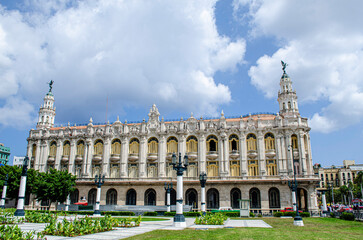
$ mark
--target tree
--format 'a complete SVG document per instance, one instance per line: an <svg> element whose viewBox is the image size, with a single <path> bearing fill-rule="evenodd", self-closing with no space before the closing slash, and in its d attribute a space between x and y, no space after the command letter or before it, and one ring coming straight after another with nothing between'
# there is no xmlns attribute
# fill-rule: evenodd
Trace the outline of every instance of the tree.
<svg viewBox="0 0 363 240"><path fill-rule="evenodd" d="M0 185L1 187L0 192L2 195L3 186L5 181L6 175L7 173L8 175L8 184L6 197L12 199L17 199L18 197L19 192L20 182L22 171L22 167L5 165L0 167ZM36 179L39 173L40 172L33 170L35 169L28 169L27 174L26 195L27 196L29 196L32 192L34 183L34 179Z"/></svg>
<svg viewBox="0 0 363 240"><path fill-rule="evenodd" d="M357 175L355 179L354 178L354 182L358 185L360 185L361 197L362 199L363 197L363 187L362 189L363 181L363 171L360 171Z"/></svg>
<svg viewBox="0 0 363 240"><path fill-rule="evenodd" d="M59 171L51 168L49 172L44 172L40 173L38 178L34 180L33 192L36 196L36 199L42 201L49 201L49 208L53 202L65 202L69 194L74 190L73 186L75 185L76 176L74 176L66 171Z"/></svg>
<svg viewBox="0 0 363 240"><path fill-rule="evenodd" d="M347 186L346 185L342 185L339 189L340 189L340 191L344 198L344 204L346 204L346 197L349 192L349 190Z"/></svg>

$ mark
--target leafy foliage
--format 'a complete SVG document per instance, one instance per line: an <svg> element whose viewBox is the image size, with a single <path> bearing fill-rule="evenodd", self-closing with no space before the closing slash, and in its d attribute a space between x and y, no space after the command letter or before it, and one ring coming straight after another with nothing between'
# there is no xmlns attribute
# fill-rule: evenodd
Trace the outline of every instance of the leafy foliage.
<svg viewBox="0 0 363 240"><path fill-rule="evenodd" d="M147 216L157 216L157 212L144 212L144 214L142 215Z"/></svg>
<svg viewBox="0 0 363 240"><path fill-rule="evenodd" d="M343 212L340 217L340 218L345 220L354 221L355 218L353 213L351 213Z"/></svg>
<svg viewBox="0 0 363 240"><path fill-rule="evenodd" d="M9 225L5 226L6 225L2 225L1 227L0 225L0 239L3 240L15 240L13 239L22 240L35 239L39 240L43 240L44 238L44 234L40 233L37 233L36 235L35 231L25 232L21 231L21 229L17 226L19 225L12 225L14 226Z"/></svg>
<svg viewBox="0 0 363 240"><path fill-rule="evenodd" d="M73 186L75 185L76 176L74 176L66 171L59 171L51 168L49 172L41 172L35 180L34 178L33 192L36 196L37 200L44 201L49 201L49 207L52 202L65 202L67 198L68 194L74 190Z"/></svg>
<svg viewBox="0 0 363 240"><path fill-rule="evenodd" d="M50 213L51 212L45 213L40 213L35 211L29 212L31 211L27 211L25 215L25 220L26 222L35 223L50 223L53 219L57 219L58 218L58 214Z"/></svg>
<svg viewBox="0 0 363 240"><path fill-rule="evenodd" d="M196 218L195 223L195 224L200 225L223 225L226 220L227 220L227 216L222 213L218 212L219 213L207 213L206 215L200 214L200 217Z"/></svg>

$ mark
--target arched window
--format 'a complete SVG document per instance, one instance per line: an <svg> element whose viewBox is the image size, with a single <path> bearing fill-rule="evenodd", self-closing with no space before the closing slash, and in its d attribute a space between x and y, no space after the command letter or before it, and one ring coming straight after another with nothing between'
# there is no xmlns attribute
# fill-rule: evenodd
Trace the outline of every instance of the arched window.
<svg viewBox="0 0 363 240"><path fill-rule="evenodd" d="M115 139L112 141L111 148L111 154L118 155L120 155L121 151L121 141L119 139Z"/></svg>
<svg viewBox="0 0 363 240"><path fill-rule="evenodd" d="M57 146L56 142L54 140L52 143L51 141L49 152L49 156L54 157L56 156Z"/></svg>
<svg viewBox="0 0 363 240"><path fill-rule="evenodd" d="M297 198L299 210L301 210L305 212L308 212L308 195L306 190L302 188L298 188L297 191Z"/></svg>
<svg viewBox="0 0 363 240"><path fill-rule="evenodd" d="M84 142L85 141L82 140L78 141L77 146L77 155L82 156L84 155Z"/></svg>
<svg viewBox="0 0 363 240"><path fill-rule="evenodd" d="M198 195L197 191L193 188L191 188L187 190L185 194L186 204L187 205L189 205L193 207L191 208L198 208Z"/></svg>
<svg viewBox="0 0 363 240"><path fill-rule="evenodd" d="M77 202L78 202L79 196L79 191L80 190L76 189L70 194L70 200L71 204L73 204Z"/></svg>
<svg viewBox="0 0 363 240"><path fill-rule="evenodd" d="M198 152L198 141L196 137L194 136L189 136L187 139L186 144L188 154L190 152Z"/></svg>
<svg viewBox="0 0 363 240"><path fill-rule="evenodd" d="M126 198L126 205L136 205L136 191L134 189L130 189L127 191Z"/></svg>
<svg viewBox="0 0 363 240"><path fill-rule="evenodd" d="M96 140L94 147L94 155L103 155L103 141L101 140Z"/></svg>
<svg viewBox="0 0 363 240"><path fill-rule="evenodd" d="M249 193L250 197L250 208L261 208L261 203L260 192L258 188L252 188Z"/></svg>
<svg viewBox="0 0 363 240"><path fill-rule="evenodd" d="M287 109L286 108L286 105L284 101L283 103L283 110Z"/></svg>
<svg viewBox="0 0 363 240"><path fill-rule="evenodd" d="M294 149L298 149L298 140L296 135L295 134L291 136L291 144L293 148Z"/></svg>
<svg viewBox="0 0 363 240"><path fill-rule="evenodd" d="M129 147L129 153L132 154L139 154L139 140L136 138L134 138L130 140Z"/></svg>
<svg viewBox="0 0 363 240"><path fill-rule="evenodd" d="M207 208L210 209L218 209L219 207L219 193L217 189L213 188L212 188L207 191Z"/></svg>
<svg viewBox="0 0 363 240"><path fill-rule="evenodd" d="M240 161L236 160L232 160L234 161L230 161L230 172L231 176L240 176Z"/></svg>
<svg viewBox="0 0 363 240"><path fill-rule="evenodd" d="M114 189L109 189L106 194L106 205L117 205L117 191Z"/></svg>
<svg viewBox="0 0 363 240"><path fill-rule="evenodd" d="M207 176L210 177L215 177L219 175L219 168L217 162L213 161L208 161L207 164Z"/></svg>
<svg viewBox="0 0 363 240"><path fill-rule="evenodd" d="M178 151L178 142L177 138L172 136L167 139L167 153L177 153Z"/></svg>
<svg viewBox="0 0 363 240"><path fill-rule="evenodd" d="M289 100L288 104L288 108L291 109L292 109L291 102Z"/></svg>
<svg viewBox="0 0 363 240"><path fill-rule="evenodd" d="M241 193L240 189L236 188L233 188L230 193L231 205L232 208L235 209L239 209L239 201L241 198Z"/></svg>
<svg viewBox="0 0 363 240"><path fill-rule="evenodd" d="M158 152L158 140L154 137L153 137L149 139L148 142L148 153L152 153L157 154Z"/></svg>
<svg viewBox="0 0 363 240"><path fill-rule="evenodd" d="M207 151L210 152L214 152L218 151L218 138L216 137L217 136L211 135L207 137L207 142L206 140L207 146Z"/></svg>
<svg viewBox="0 0 363 240"><path fill-rule="evenodd" d="M229 141L229 148L231 152L235 152L239 151L239 139L237 135L233 134L231 136L230 134Z"/></svg>
<svg viewBox="0 0 363 240"><path fill-rule="evenodd" d="M156 204L156 193L154 189L148 189L147 191L146 189L144 201L144 205L150 205L148 206L152 205L155 206Z"/></svg>
<svg viewBox="0 0 363 240"><path fill-rule="evenodd" d="M272 176L277 175L277 169L276 160L272 159L272 160L270 159L265 161L267 162L267 167L268 175Z"/></svg>
<svg viewBox="0 0 363 240"><path fill-rule="evenodd" d="M94 188L90 190L88 194L88 204L91 205L95 205L96 203L96 198L97 190Z"/></svg>
<svg viewBox="0 0 363 240"><path fill-rule="evenodd" d="M133 164L129 164L128 173L129 178L137 178L138 176L138 166L137 162L136 164L131 163Z"/></svg>
<svg viewBox="0 0 363 240"><path fill-rule="evenodd" d="M63 145L63 156L69 156L70 154L70 143L69 141L65 141Z"/></svg>
<svg viewBox="0 0 363 240"><path fill-rule="evenodd" d="M32 158L34 158L35 160L36 154L36 144L33 144L32 149Z"/></svg>
<svg viewBox="0 0 363 240"><path fill-rule="evenodd" d="M271 150L275 150L275 139L273 134L271 133L267 133L264 138L265 140L264 139L265 143L265 149L266 151Z"/></svg>
<svg viewBox="0 0 363 240"><path fill-rule="evenodd" d="M269 193L269 207L272 208L280 208L280 197L279 190L276 188L270 188Z"/></svg>
<svg viewBox="0 0 363 240"><path fill-rule="evenodd" d="M251 133L249 134L248 134L246 138L247 146L247 151L257 151L257 144L256 146L257 139L255 135Z"/></svg>
<svg viewBox="0 0 363 240"><path fill-rule="evenodd" d="M258 176L259 174L258 164L257 160L249 160L248 162L249 176Z"/></svg>

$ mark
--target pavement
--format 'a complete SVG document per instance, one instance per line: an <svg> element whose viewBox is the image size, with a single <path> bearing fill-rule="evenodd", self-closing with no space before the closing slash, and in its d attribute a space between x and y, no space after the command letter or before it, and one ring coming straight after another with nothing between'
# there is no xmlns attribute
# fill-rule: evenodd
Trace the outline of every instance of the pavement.
<svg viewBox="0 0 363 240"><path fill-rule="evenodd" d="M177 228L173 226L173 219L169 217L169 220L159 221L141 222L140 227L126 228L117 228L111 231L81 236L74 237L70 237L54 236L46 235L47 240L62 240L69 239L76 240L80 239L97 240L115 240L122 239L160 229L165 230L182 230L185 228ZM227 220L224 225L194 225L194 218L186 218L186 222L187 228L203 230L211 229L216 228L224 228L247 227L270 228L272 227L266 223L262 220ZM34 231L39 232L43 230L47 224L31 223L23 223L18 226L24 231Z"/></svg>

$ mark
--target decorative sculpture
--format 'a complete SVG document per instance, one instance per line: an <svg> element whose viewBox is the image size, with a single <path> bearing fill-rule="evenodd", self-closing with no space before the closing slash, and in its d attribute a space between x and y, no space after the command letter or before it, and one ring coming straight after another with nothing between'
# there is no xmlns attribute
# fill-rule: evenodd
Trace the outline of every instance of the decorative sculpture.
<svg viewBox="0 0 363 240"><path fill-rule="evenodd" d="M52 79L48 84L49 84L49 92L53 91L52 90L52 86L54 82Z"/></svg>
<svg viewBox="0 0 363 240"><path fill-rule="evenodd" d="M282 68L284 74L286 74L286 71L285 70L288 65L288 64L281 60Z"/></svg>

